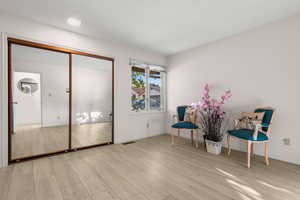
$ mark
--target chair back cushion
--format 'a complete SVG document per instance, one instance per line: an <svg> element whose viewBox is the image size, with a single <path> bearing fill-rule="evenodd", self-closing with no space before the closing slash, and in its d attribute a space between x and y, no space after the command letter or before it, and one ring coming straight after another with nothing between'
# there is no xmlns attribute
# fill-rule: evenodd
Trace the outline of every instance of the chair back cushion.
<svg viewBox="0 0 300 200"><path fill-rule="evenodd" d="M184 121L185 117L186 110L188 106L178 106L177 109L178 117L178 121Z"/></svg>
<svg viewBox="0 0 300 200"><path fill-rule="evenodd" d="M259 108L254 111L255 112L257 113L264 112L264 116L262 120L262 123L268 125L270 125L274 112L272 109ZM262 130L264 131L268 131L268 127L263 127Z"/></svg>

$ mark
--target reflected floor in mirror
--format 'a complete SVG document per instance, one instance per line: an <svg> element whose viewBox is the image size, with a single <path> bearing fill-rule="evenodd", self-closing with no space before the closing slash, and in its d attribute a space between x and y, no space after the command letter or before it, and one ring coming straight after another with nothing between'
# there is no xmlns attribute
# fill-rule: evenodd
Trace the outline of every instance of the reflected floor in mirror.
<svg viewBox="0 0 300 200"><path fill-rule="evenodd" d="M43 154L68 149L69 139L68 126L64 126L42 127L39 125L28 125L24 126L20 126L16 128L15 133L11 136L12 142L12 159L27 157L29 156ZM107 143L112 141L112 126L110 122L106 122L104 123L92 123L88 124L72 125L72 147L77 148L99 144Z"/></svg>
<svg viewBox="0 0 300 200"><path fill-rule="evenodd" d="M203 147L193 148L188 140L181 139L176 146L170 146L170 135L162 135L144 139L127 145L118 144L102 146L75 152L37 159L13 164L6 168L0 169L0 199L64 200L68 199L79 200L94 200L98 199L113 200L212 200L220 199L225 200L293 200L300 199L300 166L270 159L270 166L265 166L263 158L255 155L250 170L245 165L245 153L234 151L230 157L226 156L224 152L218 156L212 155L205 152Z"/></svg>

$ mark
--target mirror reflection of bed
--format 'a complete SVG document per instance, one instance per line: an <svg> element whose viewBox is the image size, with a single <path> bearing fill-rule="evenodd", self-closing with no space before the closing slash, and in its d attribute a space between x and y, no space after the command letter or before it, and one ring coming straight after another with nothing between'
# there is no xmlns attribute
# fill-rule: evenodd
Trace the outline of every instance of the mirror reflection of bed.
<svg viewBox="0 0 300 200"><path fill-rule="evenodd" d="M12 67L13 71L13 116L14 132L11 136L12 147L11 150L11 159L15 159L67 150L69 149L69 97L70 93L69 84L69 59L68 54L18 45L12 45L13 63ZM94 58L78 55L72 55L72 114L71 129L72 135L71 139L72 149L108 143L112 143L112 62Z"/></svg>

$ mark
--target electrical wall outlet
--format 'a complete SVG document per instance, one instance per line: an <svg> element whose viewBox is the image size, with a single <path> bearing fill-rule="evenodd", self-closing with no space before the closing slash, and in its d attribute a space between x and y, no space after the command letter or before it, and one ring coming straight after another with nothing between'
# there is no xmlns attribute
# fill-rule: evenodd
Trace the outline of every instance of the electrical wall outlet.
<svg viewBox="0 0 300 200"><path fill-rule="evenodd" d="M282 141L283 139L283 144L287 146L290 146L290 138L283 138Z"/></svg>

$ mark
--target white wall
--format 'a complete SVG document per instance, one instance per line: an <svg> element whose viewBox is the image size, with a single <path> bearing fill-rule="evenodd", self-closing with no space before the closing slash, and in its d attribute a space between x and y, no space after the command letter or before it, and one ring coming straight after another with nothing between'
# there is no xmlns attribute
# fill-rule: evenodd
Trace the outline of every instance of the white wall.
<svg viewBox="0 0 300 200"><path fill-rule="evenodd" d="M49 43L50 44L79 50L89 52L100 55L115 57L115 130L115 142L119 143L127 141L146 137L152 135L156 135L165 132L165 114L158 113L156 114L143 114L138 116L130 112L131 89L130 82L131 75L129 63L129 58L132 58L144 61L148 63L152 63L162 65L166 65L166 58L161 55L139 49L126 46L98 40L81 35L59 29L53 27L40 24L17 17L11 16L4 14L0 14L0 32L4 32L11 36L21 37L39 42ZM4 132L3 129L1 135L6 134L7 124L4 122ZM147 129L146 125L149 121L151 127ZM0 60L3 60L3 54L1 54ZM2 145L2 149L6 149L5 145ZM2 87L1 92L7 89ZM6 138L2 139L6 143ZM4 94L8 94L6 90Z"/></svg>
<svg viewBox="0 0 300 200"><path fill-rule="evenodd" d="M233 94L232 98L226 106L226 108L232 116L236 116L242 111L253 111L255 107L262 106L271 106L277 109L277 113L274 122L271 134L270 155L273 158L300 164L300 150L299 146L300 140L299 122L300 82L300 15L280 21L264 26L248 32L243 33L227 39L222 40L169 57L168 70L168 107L170 113L174 112L176 105L185 104L189 104L197 101L200 97L200 93L202 86L206 83L210 84L213 88L212 92L218 94L226 89L231 89ZM263 145L257 145L254 152L263 155ZM291 146L283 145L282 138L291 138ZM235 144L235 148L245 150L244 145L239 144Z"/></svg>
<svg viewBox="0 0 300 200"><path fill-rule="evenodd" d="M111 121L110 115L112 112L112 62L93 58L74 55L72 58L72 67L73 65L72 74L72 110L73 116L72 118L73 122L78 124L96 122L106 122ZM99 116L95 116L96 113Z"/></svg>
<svg viewBox="0 0 300 200"><path fill-rule="evenodd" d="M69 84L68 79L69 72L68 71L68 65L60 65L48 64L41 62L36 62L20 60L14 60L14 67L16 71L34 73L39 73L41 77L41 103L42 101L41 113L42 117L41 124L44 127L62 125L68 124L68 117L69 97L67 93L66 95L66 90ZM66 56L66 62L68 59L67 55L63 54L63 56Z"/></svg>
<svg viewBox="0 0 300 200"><path fill-rule="evenodd" d="M14 105L14 123L15 127L22 125L36 124L40 124L41 122L41 100L40 79L40 74L36 73L18 72L14 72L13 75L14 82L13 89L13 93L14 101L18 103ZM30 78L36 81L38 85L38 90L36 91L32 94L26 94L19 90L18 87L18 82L25 78Z"/></svg>
<svg viewBox="0 0 300 200"><path fill-rule="evenodd" d="M41 84L42 92L42 127L65 125L68 124L68 108L69 96L66 92L69 86L69 65L68 60L69 58L67 54L17 45L12 45L12 61L14 70L33 73L37 72L41 75L43 80ZM111 121L112 105L112 62L105 60L78 55L73 55L72 58L72 105L73 123L79 123L104 122ZM16 115L24 114L28 115L28 112L16 113ZM14 107L20 107L19 104ZM24 106L30 108L31 106ZM21 101L19 103L25 103Z"/></svg>
<svg viewBox="0 0 300 200"><path fill-rule="evenodd" d="M42 115L41 125L44 127L65 125L68 124L69 114L68 108L69 106L69 97L65 90L69 87L69 75L67 61L64 65L63 63L52 64L45 60L43 61L39 60L31 61L27 60L13 59L14 70L29 73L22 73L23 77L31 73L39 73L42 79L41 83L42 93L41 97L37 97L42 99L42 109L32 111L28 117L29 110L32 109L32 96L30 102L24 102L26 97L29 98L30 96L26 96L20 92L18 92L19 95L15 97L15 101L19 101L15 108L15 115L17 124L27 124L37 122L37 117L41 118ZM73 70L72 68L73 77L72 90L73 88L72 103L73 123L80 123L101 122L110 121L110 117L109 115L112 111L112 77L111 72L112 63L108 64L109 69L103 70L95 68L98 66L90 66L82 65L74 59L73 62ZM91 120L91 112L100 112L102 116L94 121ZM87 114L88 117L83 120L79 120L83 114ZM68 61L68 56L64 54L61 55L66 56L64 60ZM15 55L22 52L16 52L14 55ZM23 109L16 109L22 106ZM36 97L41 94L36 94ZM22 99L19 98L21 95Z"/></svg>

